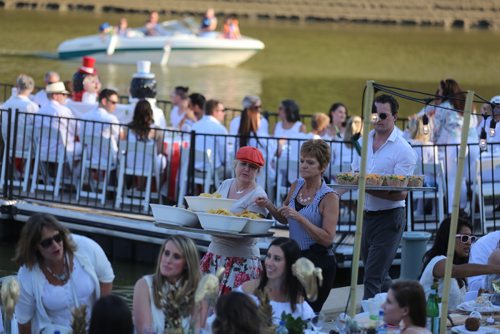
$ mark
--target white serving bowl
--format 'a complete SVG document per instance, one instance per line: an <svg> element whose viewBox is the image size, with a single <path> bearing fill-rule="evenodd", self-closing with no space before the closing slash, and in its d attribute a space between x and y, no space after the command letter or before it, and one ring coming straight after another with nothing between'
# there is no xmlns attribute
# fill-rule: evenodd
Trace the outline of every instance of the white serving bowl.
<svg viewBox="0 0 500 334"><path fill-rule="evenodd" d="M237 233L241 232L244 228L248 221L248 218L232 216L228 216L208 213L204 212L195 212L198 217L201 225L203 229L210 230L214 230L224 232L233 232Z"/></svg>
<svg viewBox="0 0 500 334"><path fill-rule="evenodd" d="M156 204L150 204L154 217L157 222L162 222L170 224L188 227L192 227L199 226L199 222L198 218L195 213L188 210L182 208L164 205Z"/></svg>
<svg viewBox="0 0 500 334"><path fill-rule="evenodd" d="M246 225L242 231L244 233L257 234L268 233L269 229L270 229L274 222L274 220L268 219L249 219Z"/></svg>
<svg viewBox="0 0 500 334"><path fill-rule="evenodd" d="M213 209L225 209L230 210L236 201L232 199L218 198L205 197L195 196L185 196L188 205L190 210L197 212L207 212Z"/></svg>

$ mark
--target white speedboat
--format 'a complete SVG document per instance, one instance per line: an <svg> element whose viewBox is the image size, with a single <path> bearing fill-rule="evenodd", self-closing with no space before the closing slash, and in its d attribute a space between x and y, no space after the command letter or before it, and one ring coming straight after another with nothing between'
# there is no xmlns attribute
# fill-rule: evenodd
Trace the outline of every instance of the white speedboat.
<svg viewBox="0 0 500 334"><path fill-rule="evenodd" d="M58 55L60 59L79 59L84 56L89 55L95 58L99 63L134 64L140 60L148 60L156 64L172 66L187 66L191 67L213 65L222 65L234 67L247 60L264 47L264 43L259 40L243 36L239 39L225 39L221 33L214 32L202 34L197 33L190 19L167 21L161 24L163 34L156 36L146 36L142 28L130 29L126 37L113 34L99 34L81 37L65 41L58 46Z"/></svg>

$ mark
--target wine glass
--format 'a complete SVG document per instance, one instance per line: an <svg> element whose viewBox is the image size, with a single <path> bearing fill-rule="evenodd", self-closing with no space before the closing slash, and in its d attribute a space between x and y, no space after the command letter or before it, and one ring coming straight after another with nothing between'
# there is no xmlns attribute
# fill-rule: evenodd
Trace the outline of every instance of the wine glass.
<svg viewBox="0 0 500 334"><path fill-rule="evenodd" d="M337 317L335 323L339 333L346 333L347 324L350 319L350 316L345 313L340 313Z"/></svg>
<svg viewBox="0 0 500 334"><path fill-rule="evenodd" d="M318 313L316 316L311 319L310 324L310 325L314 331L320 331L323 327L325 323L325 317L323 313Z"/></svg>

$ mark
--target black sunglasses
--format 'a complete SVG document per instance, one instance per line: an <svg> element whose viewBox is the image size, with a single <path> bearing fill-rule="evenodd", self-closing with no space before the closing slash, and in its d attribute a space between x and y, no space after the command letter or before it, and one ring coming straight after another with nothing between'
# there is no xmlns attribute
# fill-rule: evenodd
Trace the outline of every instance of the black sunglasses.
<svg viewBox="0 0 500 334"><path fill-rule="evenodd" d="M388 116L388 114L386 113L379 113L378 115L381 120L385 120Z"/></svg>
<svg viewBox="0 0 500 334"><path fill-rule="evenodd" d="M117 101L115 101L108 99L107 101L113 104L114 105L115 105L119 102Z"/></svg>
<svg viewBox="0 0 500 334"><path fill-rule="evenodd" d="M45 239L41 241L40 242L41 247L45 249L50 247L54 240L57 244L58 243L62 242L63 238L61 234L62 233L58 233L53 236Z"/></svg>
<svg viewBox="0 0 500 334"><path fill-rule="evenodd" d="M473 243L478 239L477 237L473 235L457 234L456 237L457 238L463 243L467 243L470 239L470 242Z"/></svg>

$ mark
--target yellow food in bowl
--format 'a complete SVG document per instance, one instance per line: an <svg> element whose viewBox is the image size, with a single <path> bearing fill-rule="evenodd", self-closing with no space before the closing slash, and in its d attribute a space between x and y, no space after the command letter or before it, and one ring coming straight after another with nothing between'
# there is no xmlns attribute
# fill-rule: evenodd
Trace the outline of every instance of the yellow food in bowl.
<svg viewBox="0 0 500 334"><path fill-rule="evenodd" d="M215 198L220 198L223 196L219 193L216 192L212 194L208 193L202 193L199 195L200 197Z"/></svg>

